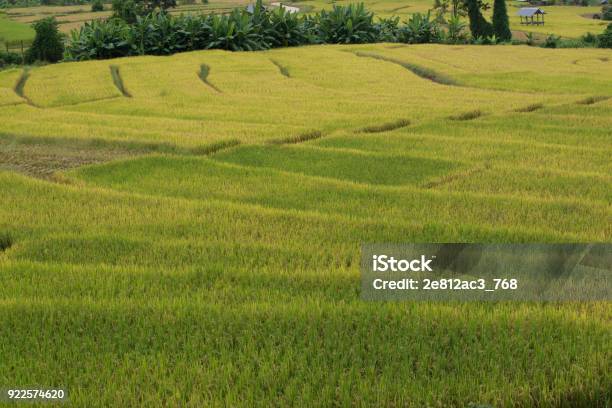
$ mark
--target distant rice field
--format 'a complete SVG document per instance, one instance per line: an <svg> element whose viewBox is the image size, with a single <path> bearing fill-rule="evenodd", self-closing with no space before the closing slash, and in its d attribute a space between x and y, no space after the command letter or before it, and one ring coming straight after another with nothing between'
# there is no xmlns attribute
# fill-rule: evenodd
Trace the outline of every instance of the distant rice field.
<svg viewBox="0 0 612 408"><path fill-rule="evenodd" d="M28 25L11 20L7 15L0 11L0 47L4 52L6 47L15 47L23 42L27 47L34 38L34 30Z"/></svg>
<svg viewBox="0 0 612 408"><path fill-rule="evenodd" d="M96 12L91 12L91 4L82 4L84 5L64 6L47 6L10 8L5 10L7 16L15 22L22 23L29 25L43 18L53 16L57 19L61 32L68 33L74 29L78 29L86 22L94 20L107 18L112 15L111 4L104 4L104 11ZM233 8L243 6L250 2L246 0L213 0L206 4L199 2L192 4L180 4L169 12L173 14L190 13L198 14L215 13L229 13ZM13 40L18 40L10 36L6 38ZM30 37L33 38L33 31Z"/></svg>
<svg viewBox="0 0 612 408"><path fill-rule="evenodd" d="M91 12L91 4L70 6L47 6L10 8L5 11L10 21L5 18L6 22L0 25L0 42L8 42L11 48L16 48L15 44L25 40L27 46L34 36L33 30L27 26L44 17L55 16L59 23L60 30L65 33L79 28L87 21L111 17L111 4L106 4L103 12ZM608 22L590 18L593 14L602 12L600 6L581 7L577 6L557 6L541 7L548 13L545 17L546 24L542 26L525 26L520 24L519 18L516 14L519 8L525 6L522 2L512 1L508 3L508 12L514 37L523 40L526 33L533 33L537 39L552 34L567 38L578 38L588 32L599 34L605 30ZM426 13L433 8L433 0L414 0L409 2L393 0L374 1L365 0L366 7L378 17L398 16L403 21L415 13ZM179 6L171 10L171 14L191 13L195 14L220 13L228 13L236 7L242 7L253 2L246 0L213 0L206 4L199 2L192 4L183 4L179 1ZM355 2L351 0L341 0L333 2L318 0L285 1L285 4L297 7L304 13L308 13L331 8L333 4L340 5L347 5ZM486 13L490 21L492 14L492 9ZM432 10L432 17L436 14ZM5 26L4 33L1 26Z"/></svg>

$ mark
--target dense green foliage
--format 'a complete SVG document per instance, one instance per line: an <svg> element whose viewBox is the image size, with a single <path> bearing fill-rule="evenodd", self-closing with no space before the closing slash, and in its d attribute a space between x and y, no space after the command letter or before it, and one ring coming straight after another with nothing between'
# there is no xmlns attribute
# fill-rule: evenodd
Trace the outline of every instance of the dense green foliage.
<svg viewBox="0 0 612 408"><path fill-rule="evenodd" d="M324 10L315 17L317 23L320 41L324 43L369 43L377 41L378 37L378 30L374 23L374 14L366 10L362 3L355 6L351 5L347 7L335 7L328 12Z"/></svg>
<svg viewBox="0 0 612 408"><path fill-rule="evenodd" d="M499 41L510 41L512 38L505 0L494 0L493 13L492 21L494 33Z"/></svg>
<svg viewBox="0 0 612 408"><path fill-rule="evenodd" d="M2 68L7 65L15 65L22 64L22 58L19 54L11 52L5 52L1 50L0 51L0 68Z"/></svg>
<svg viewBox="0 0 612 408"><path fill-rule="evenodd" d="M104 10L104 5L102 1L103 0L95 0L92 2L91 11L94 12L99 12Z"/></svg>
<svg viewBox="0 0 612 408"><path fill-rule="evenodd" d="M405 25L402 26L399 30L399 41L403 43L414 44L439 42L441 36L439 27L437 23L430 19L430 14L429 12L425 15L418 13L413 14Z"/></svg>
<svg viewBox="0 0 612 408"><path fill-rule="evenodd" d="M464 43L468 40L468 34L465 29L467 25L463 21L458 15L453 15L447 20L447 25L446 42L451 44Z"/></svg>
<svg viewBox="0 0 612 408"><path fill-rule="evenodd" d="M382 41L409 43L424 43L441 42L443 38L439 25L427 15L416 13L405 23L400 25L398 18L382 19L375 23L373 14L365 9L363 4L333 7L331 11L325 11L312 15L292 14L282 8L269 11L257 6L252 14L243 9L234 9L230 14L190 15L172 16L163 12L145 13L142 17L138 11L141 3L135 3L124 9L117 8L128 5L133 0L117 0L113 5L116 15L122 15L122 18L88 22L78 31L72 31L72 40L67 50L68 58L75 60L100 59L134 55L167 55L179 52L204 49L220 49L236 51L250 51L307 44L349 44L370 43ZM457 42L458 36L453 36L453 42Z"/></svg>
<svg viewBox="0 0 612 408"><path fill-rule="evenodd" d="M469 25L471 33L474 38L486 38L490 37L494 34L493 27L483 16L481 11L480 0L466 0L470 24Z"/></svg>
<svg viewBox="0 0 612 408"><path fill-rule="evenodd" d="M134 23L139 15L140 16L145 14L142 3L137 2L134 0L113 0L112 3L113 17L124 21L128 23Z"/></svg>
<svg viewBox="0 0 612 408"><path fill-rule="evenodd" d="M64 37L58 30L58 23L54 17L49 17L36 22L33 26L36 33L35 38L25 57L27 62L41 61L52 62L56 62L62 59L64 51L64 45L63 41Z"/></svg>
<svg viewBox="0 0 612 408"><path fill-rule="evenodd" d="M602 34L599 37L599 47L602 48L612 48L612 23L607 26L607 27L606 31Z"/></svg>
<svg viewBox="0 0 612 408"><path fill-rule="evenodd" d="M145 16L154 12L159 11L163 12L169 9L177 6L176 0L113 0L112 3L113 16L129 23L134 23L137 16Z"/></svg>
<svg viewBox="0 0 612 408"><path fill-rule="evenodd" d="M542 45L542 47L547 48L557 48L559 44L560 39L559 37L554 35L555 34L552 34L547 37Z"/></svg>
<svg viewBox="0 0 612 408"><path fill-rule="evenodd" d="M612 5L604 5L603 7L602 5L602 10L601 19L609 21L612 20Z"/></svg>

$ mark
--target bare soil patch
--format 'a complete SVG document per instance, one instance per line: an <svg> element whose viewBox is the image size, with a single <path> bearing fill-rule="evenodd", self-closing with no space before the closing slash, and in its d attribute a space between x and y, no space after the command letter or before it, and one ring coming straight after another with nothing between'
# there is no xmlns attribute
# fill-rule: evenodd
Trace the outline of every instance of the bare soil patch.
<svg viewBox="0 0 612 408"><path fill-rule="evenodd" d="M51 180L55 180L54 172L90 164L99 163L143 153L138 151L116 148L93 146L75 146L60 144L40 144L20 143L19 141L0 138L0 169L16 171L33 177Z"/></svg>

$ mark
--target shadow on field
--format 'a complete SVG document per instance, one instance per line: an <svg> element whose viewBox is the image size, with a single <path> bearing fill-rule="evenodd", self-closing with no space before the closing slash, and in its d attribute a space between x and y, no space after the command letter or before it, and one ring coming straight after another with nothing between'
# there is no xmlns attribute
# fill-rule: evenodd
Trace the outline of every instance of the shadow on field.
<svg viewBox="0 0 612 408"><path fill-rule="evenodd" d="M577 104L586 105L590 105L603 101L610 99L610 97L606 96L593 96L586 98L576 102Z"/></svg>
<svg viewBox="0 0 612 408"><path fill-rule="evenodd" d="M17 95L25 100L27 104L32 105L30 106L39 107L33 103L31 99L26 96L24 91L25 85L29 77L29 68L25 68L22 73L14 87L14 91Z"/></svg>
<svg viewBox="0 0 612 408"><path fill-rule="evenodd" d="M290 72L289 72L288 68L277 61L273 59L270 59L271 63L275 65L279 70L280 74L288 78L291 78Z"/></svg>
<svg viewBox="0 0 612 408"><path fill-rule="evenodd" d="M323 137L323 132L317 130L313 131L302 133L298 135L279 139L274 139L267 142L270 144L295 144L317 139Z"/></svg>
<svg viewBox="0 0 612 408"><path fill-rule="evenodd" d="M449 119L455 121L462 121L473 120L480 117L484 115L484 114L481 110L477 109L477 110L470 111L451 116L449 116Z"/></svg>
<svg viewBox="0 0 612 408"><path fill-rule="evenodd" d="M14 242L12 236L7 233L4 233L0 232L0 253L5 251L12 247L12 246Z"/></svg>
<svg viewBox="0 0 612 408"><path fill-rule="evenodd" d="M388 131L390 131L408 126L409 126L411 122L405 119L401 119L396 121L379 125L374 125L363 128L358 131L361 133L378 133Z"/></svg>
<svg viewBox="0 0 612 408"><path fill-rule="evenodd" d="M205 64L201 64L200 68L200 72L198 74L199 77L203 83L213 90L218 93L222 93L222 91L214 85L208 80L208 76L209 76L211 70L209 66Z"/></svg>
<svg viewBox="0 0 612 408"><path fill-rule="evenodd" d="M543 108L545 106L541 103L534 103L521 108L516 109L515 112L524 113L532 112Z"/></svg>
<svg viewBox="0 0 612 408"><path fill-rule="evenodd" d="M128 97L131 98L132 96L128 91L124 83L120 73L119 67L115 65L111 65L110 68L112 78L113 82L117 89L121 92L124 97Z"/></svg>
<svg viewBox="0 0 612 408"><path fill-rule="evenodd" d="M383 56L378 54L358 51L353 53L359 57L363 57L370 58L396 64L410 71L414 74L420 77L441 85L460 86L457 82L451 78L444 75L429 68L421 66L415 64L400 60Z"/></svg>

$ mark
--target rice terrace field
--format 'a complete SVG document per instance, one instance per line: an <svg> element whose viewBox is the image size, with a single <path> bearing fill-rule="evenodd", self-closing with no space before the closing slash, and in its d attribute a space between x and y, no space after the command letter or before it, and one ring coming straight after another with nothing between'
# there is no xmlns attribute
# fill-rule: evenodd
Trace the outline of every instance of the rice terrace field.
<svg viewBox="0 0 612 408"><path fill-rule="evenodd" d="M609 302L505 303L362 302L359 297L360 245L373 242L608 242L612 241L612 52L602 49L548 49L518 46L368 44L307 46L254 52L198 51L163 57L149 56L59 64L0 72L0 386L62 386L69 392L69 406L187 406L608 407L612 402L612 310Z"/></svg>

